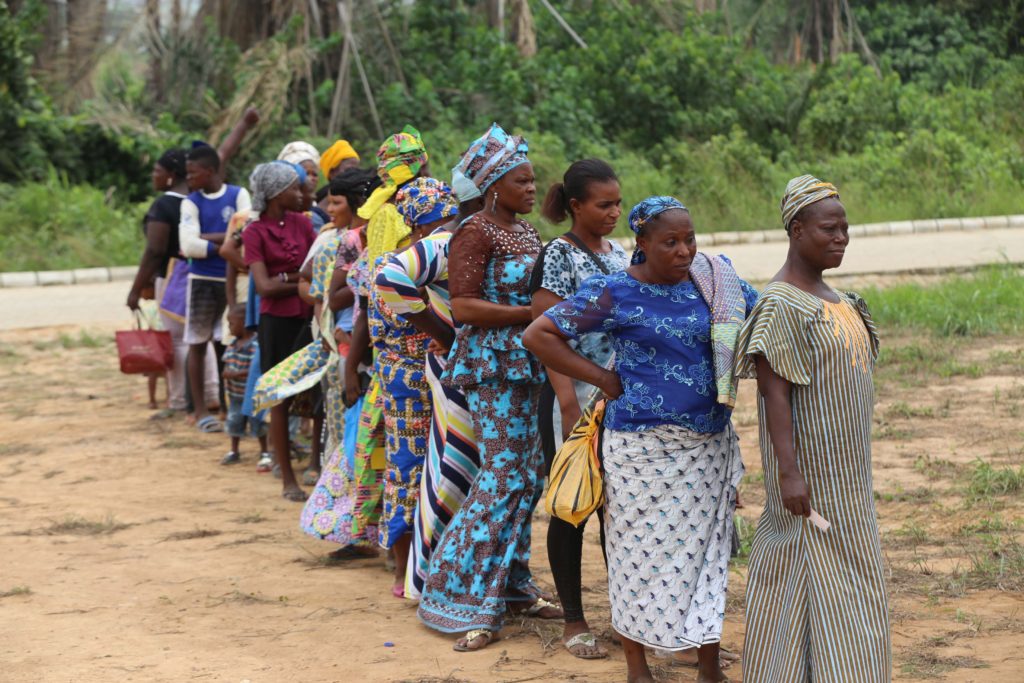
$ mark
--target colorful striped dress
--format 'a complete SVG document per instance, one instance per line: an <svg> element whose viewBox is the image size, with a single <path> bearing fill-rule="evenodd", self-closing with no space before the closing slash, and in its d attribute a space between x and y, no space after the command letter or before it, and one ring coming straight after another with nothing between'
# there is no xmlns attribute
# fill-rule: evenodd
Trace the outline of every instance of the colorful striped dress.
<svg viewBox="0 0 1024 683"><path fill-rule="evenodd" d="M872 372L878 349L878 337L864 301L856 295L837 293L838 303L829 302L784 282L768 284L744 327L739 340L737 370L742 377L755 377L754 356L763 355L777 375L790 382L794 433L798 465L809 487L811 507L832 524L826 532L784 509L778 484L778 468L766 422L764 399L759 395L760 441L767 498L751 550L747 592L747 629L743 660L745 683L849 682L882 683L891 680L891 649L882 555L873 495L870 442L874 399Z"/></svg>
<svg viewBox="0 0 1024 683"><path fill-rule="evenodd" d="M464 394L458 388L441 385L440 378L447 365L446 357L427 354L426 373L433 402L433 422L421 482L419 503L414 526L414 538L406 574L405 597L419 599L426 579L431 553L454 514L461 506L479 469L479 454L468 405ZM418 288L426 288L431 311L450 327L454 327L448 290L448 247L452 233L444 230L436 232L407 249L393 255L377 276L376 285L380 296L396 314L417 313L427 310Z"/></svg>

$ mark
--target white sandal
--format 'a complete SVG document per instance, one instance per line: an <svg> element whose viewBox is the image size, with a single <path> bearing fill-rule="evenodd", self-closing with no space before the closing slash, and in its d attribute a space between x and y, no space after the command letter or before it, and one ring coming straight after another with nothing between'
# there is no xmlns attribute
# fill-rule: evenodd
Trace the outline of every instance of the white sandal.
<svg viewBox="0 0 1024 683"><path fill-rule="evenodd" d="M453 646L453 650L460 652L470 652L484 649L491 643L497 640L497 632L486 629L475 629L465 633L464 638L466 645L460 645L460 641L456 641ZM481 637L486 637L485 642L481 646L472 648L468 647L468 644Z"/></svg>
<svg viewBox="0 0 1024 683"><path fill-rule="evenodd" d="M608 654L607 651L600 647L596 638L591 632L584 632L574 636L564 643L564 647L575 657L582 659L598 659L607 658ZM578 654L573 652L572 648L578 646L582 646L590 648L597 648L596 654Z"/></svg>

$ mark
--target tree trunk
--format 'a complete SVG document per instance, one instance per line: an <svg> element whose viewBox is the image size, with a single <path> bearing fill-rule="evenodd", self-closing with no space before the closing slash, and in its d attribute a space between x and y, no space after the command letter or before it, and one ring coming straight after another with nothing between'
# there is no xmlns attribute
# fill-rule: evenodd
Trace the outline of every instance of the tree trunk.
<svg viewBox="0 0 1024 683"><path fill-rule="evenodd" d="M530 8L527 0L513 0L510 10L511 16L511 38L522 57L533 57L537 52L536 29Z"/></svg>

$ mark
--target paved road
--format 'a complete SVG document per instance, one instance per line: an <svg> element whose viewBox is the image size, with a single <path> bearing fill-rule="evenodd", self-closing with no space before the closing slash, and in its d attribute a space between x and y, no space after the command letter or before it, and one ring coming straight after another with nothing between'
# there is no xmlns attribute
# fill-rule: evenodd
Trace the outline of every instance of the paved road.
<svg viewBox="0 0 1024 683"><path fill-rule="evenodd" d="M854 239L849 246L843 266L835 272L839 275L848 276L882 273L953 270L1006 261L1024 264L1024 229L1011 229L912 234ZM69 325L104 328L130 325L131 318L124 303L130 283L123 281L104 284L0 289L0 330ZM755 282L763 282L771 278L785 260L787 242L710 247L710 253L724 253L732 259L741 276Z"/></svg>

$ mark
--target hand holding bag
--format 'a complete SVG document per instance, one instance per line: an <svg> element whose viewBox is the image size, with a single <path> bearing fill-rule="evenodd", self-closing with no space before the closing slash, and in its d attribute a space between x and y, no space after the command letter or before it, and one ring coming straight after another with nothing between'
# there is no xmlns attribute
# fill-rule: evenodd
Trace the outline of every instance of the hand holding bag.
<svg viewBox="0 0 1024 683"><path fill-rule="evenodd" d="M140 315L136 311L136 329L116 331L115 337L121 372L125 374L138 374L153 373L162 374L173 366L173 350L170 332L143 327Z"/></svg>
<svg viewBox="0 0 1024 683"><path fill-rule="evenodd" d="M606 404L605 400L600 400L592 408L587 410L555 455L549 478L545 509L552 515L570 523L577 527L603 503L603 479L598 449L598 442Z"/></svg>

